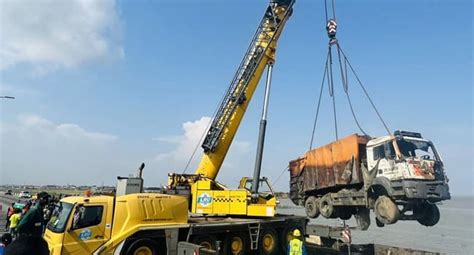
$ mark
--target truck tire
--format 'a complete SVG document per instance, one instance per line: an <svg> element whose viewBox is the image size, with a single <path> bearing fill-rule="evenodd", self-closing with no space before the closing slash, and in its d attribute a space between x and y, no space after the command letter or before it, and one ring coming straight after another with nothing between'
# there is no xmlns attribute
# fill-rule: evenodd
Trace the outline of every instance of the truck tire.
<svg viewBox="0 0 474 255"><path fill-rule="evenodd" d="M418 219L417 220L421 225L428 226L432 226L436 225L439 221L440 217L440 213L438 208L436 204L424 203L423 205L415 207L414 209L414 213L416 216L420 215Z"/></svg>
<svg viewBox="0 0 474 255"><path fill-rule="evenodd" d="M330 194L325 194L320 200L319 206L320 214L326 218L334 218L335 212L334 208Z"/></svg>
<svg viewBox="0 0 474 255"><path fill-rule="evenodd" d="M243 255L248 253L249 249L249 243L248 234L246 235L245 233L241 232L238 232L234 233L228 233L224 244L224 254L235 255Z"/></svg>
<svg viewBox="0 0 474 255"><path fill-rule="evenodd" d="M396 204L387 196L383 195L384 196L379 196L375 202L374 209L375 214L377 219L382 223L387 225L388 224L393 224L397 222L400 216L400 212Z"/></svg>
<svg viewBox="0 0 474 255"><path fill-rule="evenodd" d="M306 215L311 218L316 218L318 217L320 213L319 208L319 200L314 196L310 196L306 199L305 203L305 207Z"/></svg>
<svg viewBox="0 0 474 255"><path fill-rule="evenodd" d="M156 255L158 254L157 249L158 246L156 242L150 239L141 239L134 241L126 250L126 255Z"/></svg>
<svg viewBox="0 0 474 255"><path fill-rule="evenodd" d="M191 243L196 244L211 250L217 250L217 240L215 236L211 235L198 235L193 237Z"/></svg>
<svg viewBox="0 0 474 255"><path fill-rule="evenodd" d="M279 254L279 240L277 232L272 228L268 228L262 230L259 237L258 252L262 255L272 255Z"/></svg>

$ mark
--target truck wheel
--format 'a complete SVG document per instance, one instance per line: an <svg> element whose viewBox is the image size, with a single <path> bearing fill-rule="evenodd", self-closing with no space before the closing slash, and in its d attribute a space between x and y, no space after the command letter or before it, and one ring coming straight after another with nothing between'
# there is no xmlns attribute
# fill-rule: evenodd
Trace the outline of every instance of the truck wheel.
<svg viewBox="0 0 474 255"><path fill-rule="evenodd" d="M315 196L310 196L306 199L305 204L305 210L308 217L312 218L316 218L318 217L320 213L319 208L319 202Z"/></svg>
<svg viewBox="0 0 474 255"><path fill-rule="evenodd" d="M327 194L320 199L319 208L321 215L325 217L326 218L333 218L334 216L334 207L332 203L332 200L329 194Z"/></svg>
<svg viewBox="0 0 474 255"><path fill-rule="evenodd" d="M258 247L259 254L264 255L272 255L277 254L279 253L279 249L278 245L279 241L277 232L272 228L266 228L268 229L263 229L259 237L259 249Z"/></svg>
<svg viewBox="0 0 474 255"><path fill-rule="evenodd" d="M154 241L149 239L139 239L131 244L127 250L126 254L129 255L154 255L158 254L156 249L157 249L158 244Z"/></svg>
<svg viewBox="0 0 474 255"><path fill-rule="evenodd" d="M422 205L414 208L414 214L416 215L420 215L420 216L417 220L419 223L425 226L432 226L436 225L439 221L440 217L440 213L438 208L436 204L433 204L425 203Z"/></svg>
<svg viewBox="0 0 474 255"><path fill-rule="evenodd" d="M215 236L211 235L198 235L193 238L192 239L191 243L196 244L208 249L216 251L217 249L217 240Z"/></svg>
<svg viewBox="0 0 474 255"><path fill-rule="evenodd" d="M393 224L397 222L400 216L400 212L397 206L389 197L385 196L379 196L375 202L374 209L376 217L381 223L386 224Z"/></svg>
<svg viewBox="0 0 474 255"><path fill-rule="evenodd" d="M230 233L228 234L224 244L224 254L238 255L242 255L247 254L249 246L249 242L247 237L248 236L243 233L238 232L236 233Z"/></svg>

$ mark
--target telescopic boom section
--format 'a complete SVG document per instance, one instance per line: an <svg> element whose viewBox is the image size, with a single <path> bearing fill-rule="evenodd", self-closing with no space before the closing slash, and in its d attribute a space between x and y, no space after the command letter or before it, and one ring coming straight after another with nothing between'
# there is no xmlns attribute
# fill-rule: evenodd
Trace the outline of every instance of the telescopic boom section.
<svg viewBox="0 0 474 255"><path fill-rule="evenodd" d="M291 16L294 0L271 0L269 5L264 15L244 57L218 109L202 145L205 153L195 173L214 180L218 173L243 117L267 64L273 64L275 58L276 44L287 20Z"/></svg>

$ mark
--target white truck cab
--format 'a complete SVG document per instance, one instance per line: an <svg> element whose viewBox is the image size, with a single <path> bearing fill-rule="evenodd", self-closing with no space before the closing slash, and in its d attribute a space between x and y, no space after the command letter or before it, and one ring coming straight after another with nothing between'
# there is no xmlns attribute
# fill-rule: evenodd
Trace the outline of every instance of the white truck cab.
<svg viewBox="0 0 474 255"><path fill-rule="evenodd" d="M437 223L439 219L439 211L435 203L444 200L450 199L448 180L445 174L443 162L433 143L429 140L423 138L420 133L401 131L396 131L393 136L385 136L369 140L367 144L367 168L377 172L373 174L372 191L380 197L381 193L392 200L394 204L384 198L376 201L374 206L376 213L378 208L398 206L402 208L399 215L387 216L386 217L378 215L377 219L382 221L383 224L389 224L398 219L416 219L423 225L431 226ZM413 211L412 215L404 215L408 211ZM379 209L379 212L384 211Z"/></svg>

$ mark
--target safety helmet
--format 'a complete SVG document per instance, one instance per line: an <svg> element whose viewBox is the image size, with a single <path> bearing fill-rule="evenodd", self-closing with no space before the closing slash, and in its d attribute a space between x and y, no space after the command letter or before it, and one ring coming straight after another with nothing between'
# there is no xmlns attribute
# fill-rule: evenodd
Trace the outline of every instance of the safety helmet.
<svg viewBox="0 0 474 255"><path fill-rule="evenodd" d="M301 233L299 229L295 229L293 232L293 236L297 237L301 236Z"/></svg>

